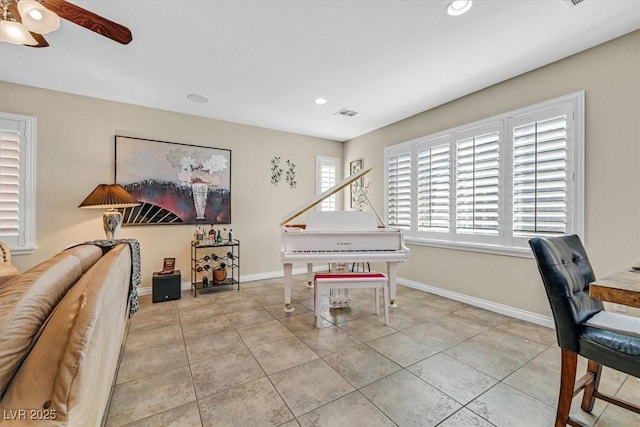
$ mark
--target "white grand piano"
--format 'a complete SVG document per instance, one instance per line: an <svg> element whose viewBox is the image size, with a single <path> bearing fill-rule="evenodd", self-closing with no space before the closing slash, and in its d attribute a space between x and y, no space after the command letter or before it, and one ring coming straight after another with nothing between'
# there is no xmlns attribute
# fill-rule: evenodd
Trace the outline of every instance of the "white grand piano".
<svg viewBox="0 0 640 427"><path fill-rule="evenodd" d="M374 212L356 211L340 211L322 212L309 210L325 199L355 182L374 168L370 168L352 175L319 195L313 200L308 202L286 215L281 223L282 233L281 259L283 263L284 273L285 312L291 312L295 310L291 305L292 267L294 263L306 263L308 272L311 276L313 269L313 263L325 263L386 262L391 306L395 307L397 269L399 263L409 258L410 250L405 246L402 230L385 226L374 206L370 204ZM306 225L288 225L290 221L308 211ZM378 219L382 225L378 226Z"/></svg>

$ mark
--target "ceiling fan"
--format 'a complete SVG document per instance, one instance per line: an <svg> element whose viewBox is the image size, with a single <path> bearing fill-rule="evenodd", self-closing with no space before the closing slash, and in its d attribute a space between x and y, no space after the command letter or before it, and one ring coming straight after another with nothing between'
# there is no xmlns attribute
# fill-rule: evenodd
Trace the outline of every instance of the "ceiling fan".
<svg viewBox="0 0 640 427"><path fill-rule="evenodd" d="M2 10L0 18L0 41L36 47L45 47L49 46L43 35L55 30L59 27L59 18L63 18L122 44L127 44L132 41L131 31L126 27L109 20L64 0L0 0Z"/></svg>

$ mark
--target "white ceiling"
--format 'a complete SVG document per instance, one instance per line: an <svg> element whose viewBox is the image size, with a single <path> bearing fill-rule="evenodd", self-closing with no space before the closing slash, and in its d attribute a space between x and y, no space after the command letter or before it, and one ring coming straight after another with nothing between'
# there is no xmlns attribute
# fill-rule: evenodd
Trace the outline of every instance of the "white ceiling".
<svg viewBox="0 0 640 427"><path fill-rule="evenodd" d="M39 49L0 43L0 80L184 113L342 141L348 140L433 107L581 51L640 28L640 0L586 0L574 7L565 0L477 0L468 14L453 18L445 14L446 0L403 1L303 1L94 0L71 2L132 29L133 42L124 46L63 20L60 29L45 36L51 47ZM194 92L210 99L206 104L192 103L185 97ZM335 115L342 107L359 112L354 118ZM312 101L323 96L329 103L319 106Z"/></svg>

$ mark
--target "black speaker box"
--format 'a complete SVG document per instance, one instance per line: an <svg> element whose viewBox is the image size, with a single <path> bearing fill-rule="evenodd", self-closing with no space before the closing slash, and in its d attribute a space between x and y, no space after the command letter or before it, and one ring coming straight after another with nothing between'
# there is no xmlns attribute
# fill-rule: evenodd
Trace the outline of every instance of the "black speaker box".
<svg viewBox="0 0 640 427"><path fill-rule="evenodd" d="M154 272L152 280L152 299L153 303L171 300L176 300L181 298L181 275L179 269L170 274L161 274Z"/></svg>

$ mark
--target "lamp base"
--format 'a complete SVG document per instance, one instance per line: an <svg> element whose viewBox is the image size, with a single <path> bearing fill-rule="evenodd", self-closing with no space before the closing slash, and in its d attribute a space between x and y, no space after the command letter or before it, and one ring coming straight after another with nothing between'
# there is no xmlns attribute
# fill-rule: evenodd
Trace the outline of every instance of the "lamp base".
<svg viewBox="0 0 640 427"><path fill-rule="evenodd" d="M103 224L107 239L116 239L120 229L123 221L123 217L121 213L114 209L110 209L105 211L103 215Z"/></svg>

